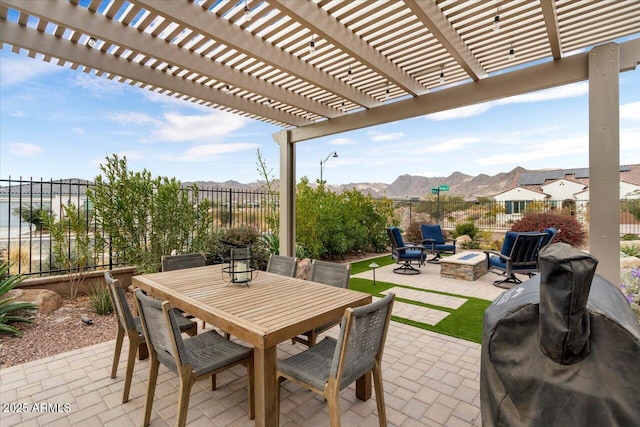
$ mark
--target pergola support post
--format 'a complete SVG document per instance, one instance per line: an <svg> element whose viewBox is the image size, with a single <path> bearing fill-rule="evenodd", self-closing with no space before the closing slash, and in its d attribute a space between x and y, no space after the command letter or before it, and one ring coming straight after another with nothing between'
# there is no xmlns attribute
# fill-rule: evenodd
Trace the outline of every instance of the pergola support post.
<svg viewBox="0 0 640 427"><path fill-rule="evenodd" d="M296 192L295 153L295 145L291 140L291 130L283 130L272 135L280 147L280 157L279 161L280 169L280 193L279 202L280 206L279 231L279 251L280 255L289 256L295 256L295 196Z"/></svg>
<svg viewBox="0 0 640 427"><path fill-rule="evenodd" d="M592 49L589 55L589 191L590 224L589 243L590 253L600 260L596 272L611 282L618 285L620 278L620 191L619 108L619 91L620 47L613 42Z"/></svg>

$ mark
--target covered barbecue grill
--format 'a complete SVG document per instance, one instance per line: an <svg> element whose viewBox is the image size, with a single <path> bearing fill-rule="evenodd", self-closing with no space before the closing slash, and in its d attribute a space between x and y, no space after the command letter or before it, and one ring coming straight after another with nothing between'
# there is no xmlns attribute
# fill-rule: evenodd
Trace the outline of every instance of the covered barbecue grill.
<svg viewBox="0 0 640 427"><path fill-rule="evenodd" d="M640 426L640 327L621 291L614 285L595 273L597 262L595 258L564 243L557 243L540 252L540 274L502 294L485 312L481 361L481 403L483 426Z"/></svg>

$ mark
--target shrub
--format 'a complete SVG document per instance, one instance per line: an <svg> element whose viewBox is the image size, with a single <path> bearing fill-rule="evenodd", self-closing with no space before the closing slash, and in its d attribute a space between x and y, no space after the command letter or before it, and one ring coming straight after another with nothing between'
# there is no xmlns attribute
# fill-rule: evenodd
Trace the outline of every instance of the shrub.
<svg viewBox="0 0 640 427"><path fill-rule="evenodd" d="M638 268L630 271L626 271L621 275L622 281L620 287L626 299L629 303L638 321L640 321L640 270Z"/></svg>
<svg viewBox="0 0 640 427"><path fill-rule="evenodd" d="M461 223L456 225L453 234L453 238L459 237L463 235L468 235L472 240L476 240L476 236L480 230L473 222L467 222Z"/></svg>
<svg viewBox="0 0 640 427"><path fill-rule="evenodd" d="M94 311L99 315L105 315L113 313L113 308L112 301L109 290L104 286L100 284L94 284L90 293L89 296L90 303Z"/></svg>
<svg viewBox="0 0 640 427"><path fill-rule="evenodd" d="M547 228L552 227L557 229L558 233L554 240L555 243L562 242L569 244L575 247L581 247L585 242L586 238L586 234L582 225L575 216L569 215L565 215L558 213L546 212L544 213L532 213L526 214L518 221L513 224L510 231L542 231Z"/></svg>
<svg viewBox="0 0 640 427"><path fill-rule="evenodd" d="M0 263L0 334L21 335L20 330L11 324L21 322L31 323L31 320L21 316L13 315L18 311L35 309L39 306L35 304L27 302L13 302L11 298L6 298L6 294L15 287L23 280L23 276L8 276L10 265L8 262Z"/></svg>
<svg viewBox="0 0 640 427"><path fill-rule="evenodd" d="M640 237L637 235L639 234L629 233L625 233L621 238L621 240L626 241L640 240Z"/></svg>
<svg viewBox="0 0 640 427"><path fill-rule="evenodd" d="M630 245L632 246L622 246L620 251L626 255L636 257L640 257L640 246L634 245Z"/></svg>
<svg viewBox="0 0 640 427"><path fill-rule="evenodd" d="M410 242L416 244L420 244L422 240L422 236L420 228L420 223L413 221L409 225L405 231L404 238L405 242Z"/></svg>

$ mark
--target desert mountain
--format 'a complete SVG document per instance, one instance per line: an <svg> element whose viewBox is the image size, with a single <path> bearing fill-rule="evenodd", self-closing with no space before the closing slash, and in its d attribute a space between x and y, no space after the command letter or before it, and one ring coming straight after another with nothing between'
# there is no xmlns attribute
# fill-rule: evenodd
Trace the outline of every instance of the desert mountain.
<svg viewBox="0 0 640 427"><path fill-rule="evenodd" d="M453 196L458 196L471 200L481 197L490 197L509 189L517 184L519 176L528 170L521 167L517 167L509 172L499 174L492 176L482 174L475 176L467 175L457 171L446 177L428 177L408 175L400 175L392 184L378 183L354 183L328 186L331 190L339 193L343 191L355 189L365 194L370 194L376 197L384 196L396 199L411 197L424 197L431 194L431 189L446 184L450 189L447 194ZM263 183L259 182L244 184L234 181L217 182L207 181L196 181L196 186L203 188L219 188L243 190L258 190L263 189ZM184 186L194 184L185 181Z"/></svg>

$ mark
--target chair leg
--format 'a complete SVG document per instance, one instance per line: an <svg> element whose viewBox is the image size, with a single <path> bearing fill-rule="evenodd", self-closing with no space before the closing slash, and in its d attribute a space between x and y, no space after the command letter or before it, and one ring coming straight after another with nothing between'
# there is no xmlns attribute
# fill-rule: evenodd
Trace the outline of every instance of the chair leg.
<svg viewBox="0 0 640 427"><path fill-rule="evenodd" d="M192 386L195 381L195 378L191 371L186 371L186 369L180 374L180 387L178 403L178 410L176 424L177 427L183 427L186 425L187 413L188 413L190 396Z"/></svg>
<svg viewBox="0 0 640 427"><path fill-rule="evenodd" d="M378 413L379 423L380 427L387 427L386 413L386 409L384 400L383 381L381 368L379 363L376 362L373 371L373 375L374 385L376 396L376 401Z"/></svg>
<svg viewBox="0 0 640 427"><path fill-rule="evenodd" d="M117 373L118 366L124 338L124 329L118 323L118 328L116 341L113 360L112 368L111 373L111 378L115 378Z"/></svg>
<svg viewBox="0 0 640 427"><path fill-rule="evenodd" d="M328 383L325 387L325 393L324 393L329 409L330 423L331 427L340 427L341 423L339 401L339 388L337 382L334 378L330 378Z"/></svg>
<svg viewBox="0 0 640 427"><path fill-rule="evenodd" d="M130 339L126 371L122 403L126 403L129 399L130 388L131 386L132 378L136 355L139 346L145 342L132 340Z"/></svg>
<svg viewBox="0 0 640 427"><path fill-rule="evenodd" d="M405 262L400 266L394 269L393 270L394 273L401 274L409 275L418 274L421 272L410 264L410 262Z"/></svg>
<svg viewBox="0 0 640 427"><path fill-rule="evenodd" d="M198 323L194 322L192 327L184 331L191 337L196 336L197 334L197 324Z"/></svg>
<svg viewBox="0 0 640 427"><path fill-rule="evenodd" d="M511 276L501 280L494 281L493 285L504 289L510 289L514 286L523 282L514 275L516 274L512 274Z"/></svg>
<svg viewBox="0 0 640 427"><path fill-rule="evenodd" d="M211 377L211 390L214 391L217 389L217 383L216 374L212 374Z"/></svg>
<svg viewBox="0 0 640 427"><path fill-rule="evenodd" d="M156 358L152 358L150 366L145 407L143 426L145 427L149 426L151 413L154 397L158 374L159 368L159 362Z"/></svg>

